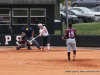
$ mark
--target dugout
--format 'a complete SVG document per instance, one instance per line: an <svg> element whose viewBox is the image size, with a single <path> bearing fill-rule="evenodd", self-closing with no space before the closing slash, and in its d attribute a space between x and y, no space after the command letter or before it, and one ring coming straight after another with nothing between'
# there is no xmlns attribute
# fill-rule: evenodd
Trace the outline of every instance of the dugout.
<svg viewBox="0 0 100 75"><path fill-rule="evenodd" d="M46 26L50 34L54 34L54 10L55 0L0 0L0 34L19 34L21 33L21 29L24 25L29 24L29 26L33 28L35 32L35 34L38 34L39 32L39 30L37 26L38 23L41 23Z"/></svg>

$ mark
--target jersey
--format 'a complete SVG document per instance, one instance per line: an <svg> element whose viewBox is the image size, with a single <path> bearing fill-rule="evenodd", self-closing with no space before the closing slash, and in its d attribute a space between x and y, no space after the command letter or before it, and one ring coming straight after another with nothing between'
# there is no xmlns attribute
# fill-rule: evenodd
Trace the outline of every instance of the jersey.
<svg viewBox="0 0 100 75"><path fill-rule="evenodd" d="M75 43L76 30L75 28L69 28L65 30L65 34L67 34L67 38L66 42L67 46L67 52L71 52L71 46L73 50L76 50L76 41ZM70 38L71 38L71 39L70 40Z"/></svg>
<svg viewBox="0 0 100 75"><path fill-rule="evenodd" d="M39 31L41 33L45 27L45 31L41 34L44 36L48 36L49 35L48 31L44 25L42 30L41 28Z"/></svg>
<svg viewBox="0 0 100 75"><path fill-rule="evenodd" d="M19 39L23 40L24 41L19 41L19 44L23 44L27 41L27 37L25 36L24 36Z"/></svg>
<svg viewBox="0 0 100 75"><path fill-rule="evenodd" d="M25 33L27 37L32 37L32 33L34 30L30 27L27 28L23 27L22 29L22 33L23 31Z"/></svg>
<svg viewBox="0 0 100 75"><path fill-rule="evenodd" d="M67 39L71 38L71 39L75 38L76 33L76 29L74 28L69 28L65 30L65 34L67 34Z"/></svg>

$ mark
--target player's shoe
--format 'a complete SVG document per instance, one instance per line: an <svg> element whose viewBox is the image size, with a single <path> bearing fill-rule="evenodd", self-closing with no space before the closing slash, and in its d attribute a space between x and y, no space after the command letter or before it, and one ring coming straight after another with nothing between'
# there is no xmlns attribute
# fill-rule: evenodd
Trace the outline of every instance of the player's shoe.
<svg viewBox="0 0 100 75"><path fill-rule="evenodd" d="M42 48L37 48L40 49Z"/></svg>
<svg viewBox="0 0 100 75"><path fill-rule="evenodd" d="M68 59L68 61L71 61L71 59Z"/></svg>
<svg viewBox="0 0 100 75"><path fill-rule="evenodd" d="M43 47L40 49L43 50L45 48Z"/></svg>
<svg viewBox="0 0 100 75"><path fill-rule="evenodd" d="M51 51L48 49L46 49L46 51Z"/></svg>
<svg viewBox="0 0 100 75"><path fill-rule="evenodd" d="M76 55L73 55L73 61L75 61Z"/></svg>
<svg viewBox="0 0 100 75"><path fill-rule="evenodd" d="M32 50L31 46L29 49L28 47L28 50Z"/></svg>
<svg viewBox="0 0 100 75"><path fill-rule="evenodd" d="M17 47L16 46L16 50L19 50L21 48Z"/></svg>

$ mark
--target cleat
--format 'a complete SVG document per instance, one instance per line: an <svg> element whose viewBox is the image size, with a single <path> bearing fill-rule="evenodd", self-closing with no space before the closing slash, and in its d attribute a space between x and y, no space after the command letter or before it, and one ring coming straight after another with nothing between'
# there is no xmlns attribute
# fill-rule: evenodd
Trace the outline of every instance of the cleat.
<svg viewBox="0 0 100 75"><path fill-rule="evenodd" d="M28 50L32 50L32 48L28 48Z"/></svg>
<svg viewBox="0 0 100 75"><path fill-rule="evenodd" d="M21 48L17 47L16 46L16 50L19 50Z"/></svg>
<svg viewBox="0 0 100 75"><path fill-rule="evenodd" d="M45 48L43 47L40 49L43 50Z"/></svg>
<svg viewBox="0 0 100 75"><path fill-rule="evenodd" d="M41 47L36 47L39 49L41 49Z"/></svg>
<svg viewBox="0 0 100 75"><path fill-rule="evenodd" d="M40 49L42 48L37 48Z"/></svg>
<svg viewBox="0 0 100 75"><path fill-rule="evenodd" d="M73 57L73 61L75 61L76 56L74 54Z"/></svg>
<svg viewBox="0 0 100 75"><path fill-rule="evenodd" d="M34 47L40 49L42 48L40 47Z"/></svg>
<svg viewBox="0 0 100 75"><path fill-rule="evenodd" d="M71 59L68 59L68 61L71 61Z"/></svg>
<svg viewBox="0 0 100 75"><path fill-rule="evenodd" d="M46 51L50 51L48 48Z"/></svg>

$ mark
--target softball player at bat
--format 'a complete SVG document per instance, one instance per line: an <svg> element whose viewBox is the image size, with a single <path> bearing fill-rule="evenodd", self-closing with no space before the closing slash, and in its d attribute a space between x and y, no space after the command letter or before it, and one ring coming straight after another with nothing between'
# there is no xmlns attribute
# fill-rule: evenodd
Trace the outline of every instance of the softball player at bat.
<svg viewBox="0 0 100 75"><path fill-rule="evenodd" d="M76 29L74 28L72 28L72 24L70 23L68 24L69 28L65 30L65 34L64 37L61 38L64 39L67 37L66 43L67 45L67 49L68 57L68 61L71 61L70 56L71 48L72 46L73 52L73 60L75 60L76 56L76 43L75 39L76 33Z"/></svg>
<svg viewBox="0 0 100 75"><path fill-rule="evenodd" d="M43 24L38 24L38 26L40 30L39 31L40 35L38 36L43 36L43 47L41 49L42 51L47 43L47 50L45 51L49 51L50 45L50 39L48 31L45 26L41 25Z"/></svg>
<svg viewBox="0 0 100 75"><path fill-rule="evenodd" d="M29 41L27 41L27 38L25 33L22 33L21 36L20 40L18 42L18 47L17 45L16 50L19 50L21 48L26 48L24 47L28 46L28 50L32 50L32 47L31 49Z"/></svg>

